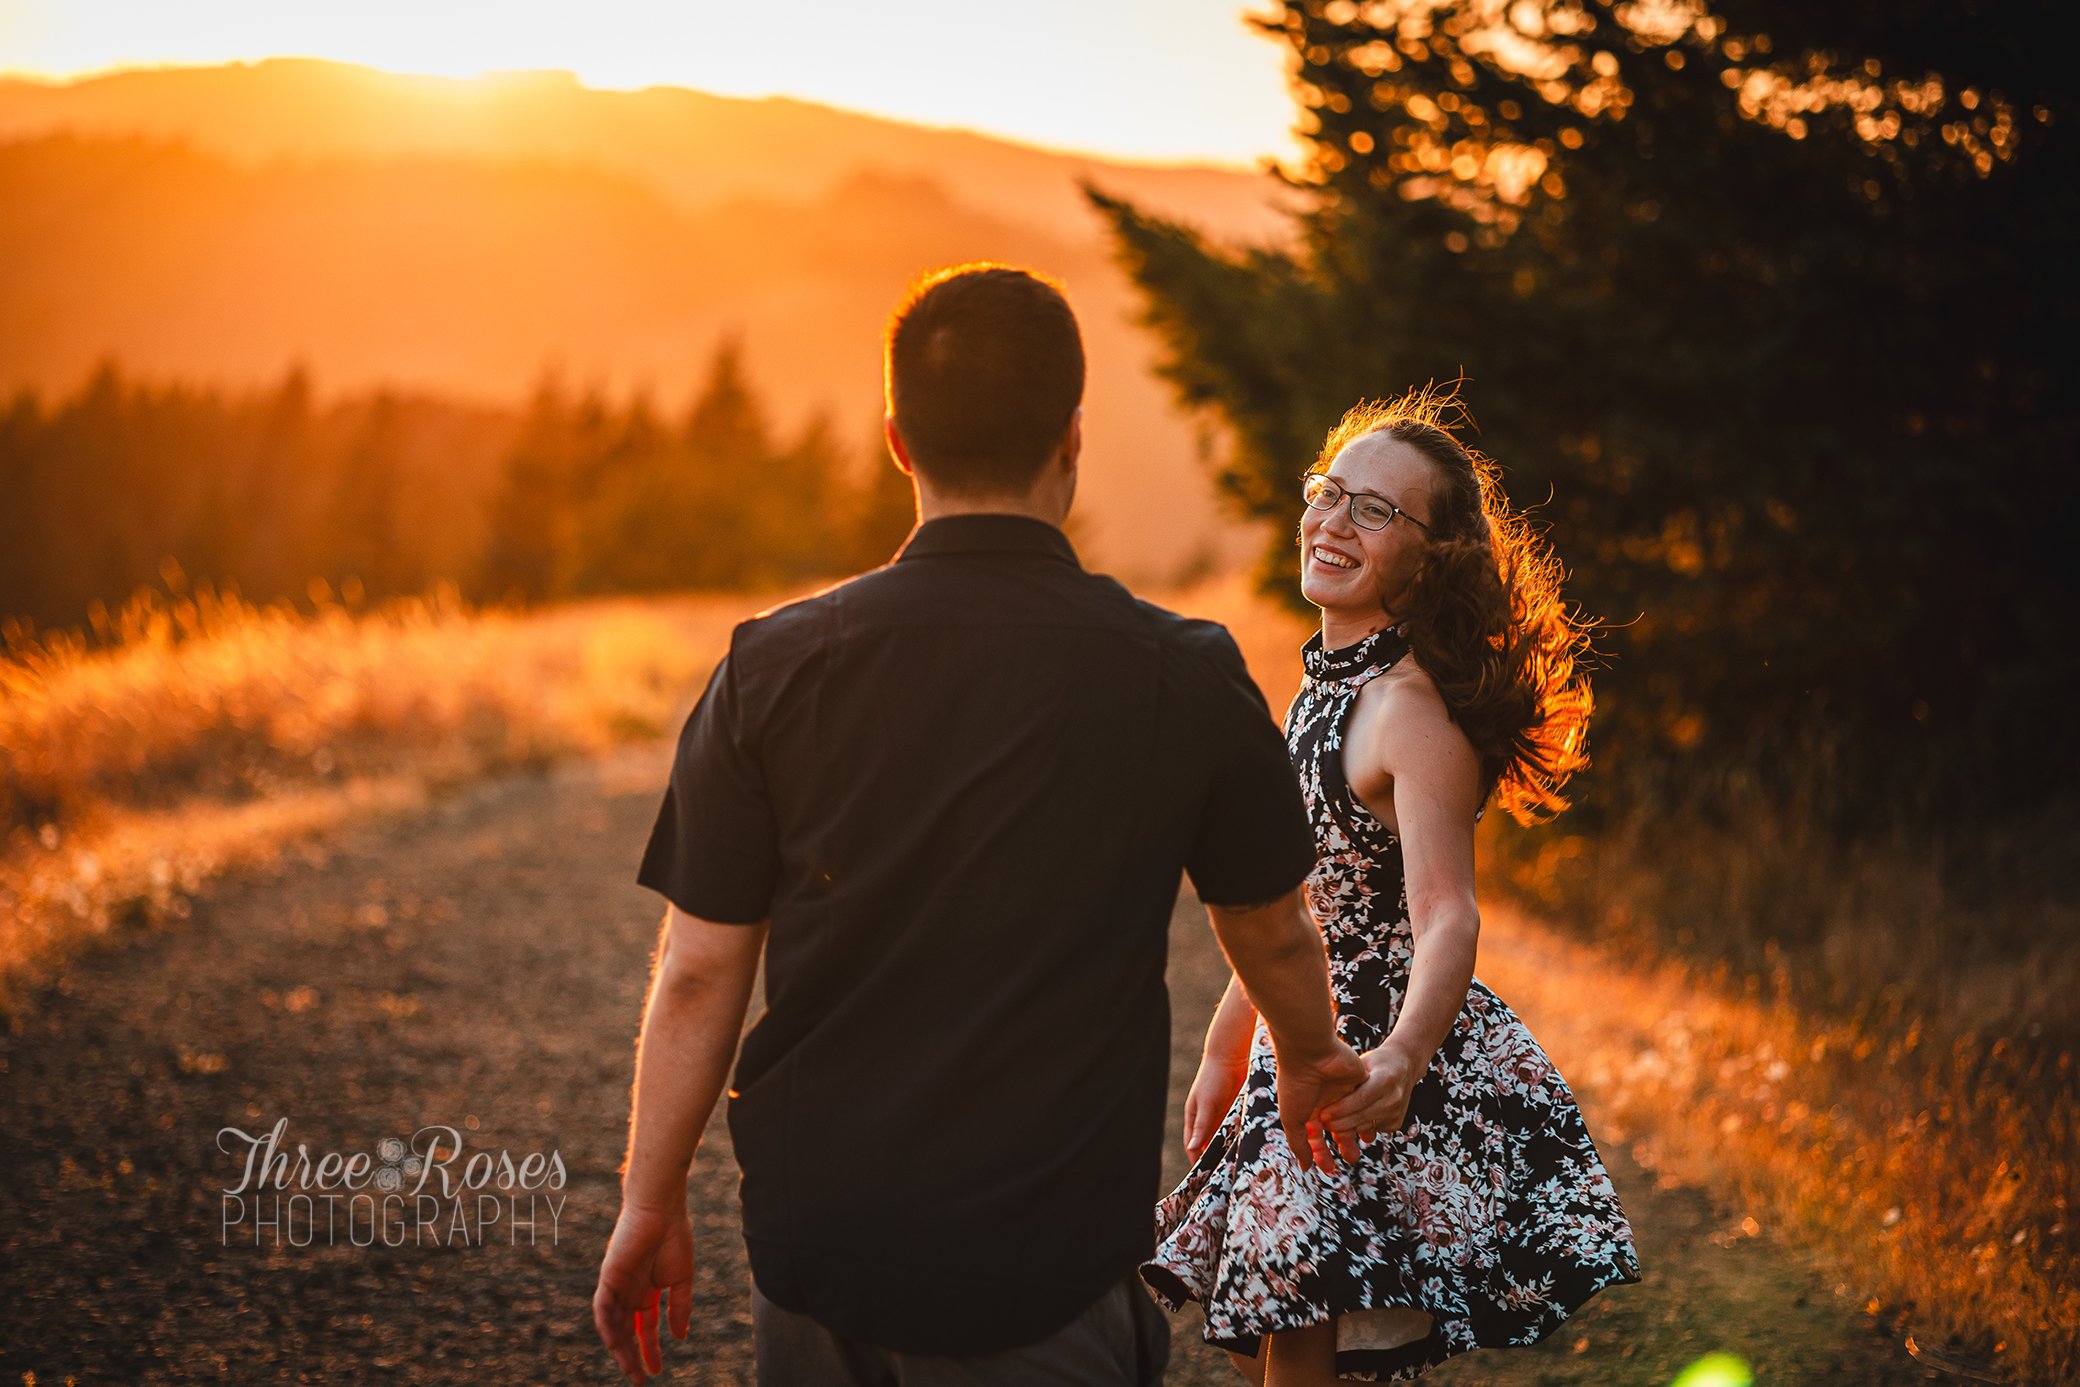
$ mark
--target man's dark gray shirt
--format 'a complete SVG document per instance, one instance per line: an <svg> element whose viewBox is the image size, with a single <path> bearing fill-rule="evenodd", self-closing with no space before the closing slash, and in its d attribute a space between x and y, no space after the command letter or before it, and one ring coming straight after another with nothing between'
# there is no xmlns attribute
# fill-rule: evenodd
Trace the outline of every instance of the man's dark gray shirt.
<svg viewBox="0 0 2080 1387"><path fill-rule="evenodd" d="M847 1336L913 1354L985 1354L1036 1341L1067 1323L1151 1252L1170 1046L1165 943L1182 872L1209 904L1269 902L1303 881L1315 855L1295 776L1269 711L1223 627L1171 614L1084 570L1059 529L1021 516L944 517L921 525L892 564L741 624L687 725L639 879L692 915L719 924L768 922L764 1011L742 1047L729 1108L752 1272L766 1297Z"/></svg>

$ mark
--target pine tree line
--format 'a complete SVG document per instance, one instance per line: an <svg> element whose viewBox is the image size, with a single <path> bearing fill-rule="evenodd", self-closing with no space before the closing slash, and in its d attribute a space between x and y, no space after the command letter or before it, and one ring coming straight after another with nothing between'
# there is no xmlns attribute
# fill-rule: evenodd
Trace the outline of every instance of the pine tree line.
<svg viewBox="0 0 2080 1387"><path fill-rule="evenodd" d="M105 363L74 394L48 402L25 390L0 405L0 617L26 628L82 625L94 604L118 605L142 585L201 580L261 602L301 597L322 585L374 601L448 581L476 600L542 600L594 594L682 589L763 589L852 571L886 560L912 523L908 485L880 452L848 447L824 415L782 439L745 374L740 349L724 342L693 405L681 419L666 418L640 393L619 402L545 378L522 408L484 406L431 394L380 390L321 403L306 370L292 369L273 387L242 391L140 381Z"/></svg>

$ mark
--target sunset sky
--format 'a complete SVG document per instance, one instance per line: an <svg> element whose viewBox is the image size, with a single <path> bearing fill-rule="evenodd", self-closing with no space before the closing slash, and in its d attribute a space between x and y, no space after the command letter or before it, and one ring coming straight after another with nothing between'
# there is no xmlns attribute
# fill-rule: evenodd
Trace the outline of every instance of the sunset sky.
<svg viewBox="0 0 2080 1387"><path fill-rule="evenodd" d="M564 69L593 87L627 89L667 84L738 96L787 95L928 124L958 126L1038 144L1148 160L1214 160L1242 164L1291 155L1292 106L1283 82L1284 48L1244 27L1245 0L1060 0L1016 6L957 0L796 0L774 6L701 0L502 0L495 4L432 0L357 0L354 4L275 0L0 0L0 74L62 78L122 67L205 64L278 56L323 57L399 71L466 77L493 70Z"/></svg>

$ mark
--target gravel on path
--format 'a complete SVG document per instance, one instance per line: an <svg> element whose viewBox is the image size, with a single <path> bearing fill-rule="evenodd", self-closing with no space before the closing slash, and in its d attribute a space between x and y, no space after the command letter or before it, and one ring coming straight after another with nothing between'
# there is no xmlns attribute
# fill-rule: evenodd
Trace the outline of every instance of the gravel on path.
<svg viewBox="0 0 2080 1387"><path fill-rule="evenodd" d="M671 753L659 743L604 759L480 784L402 818L363 825L293 851L270 872L214 883L184 922L81 958L18 1009L0 1059L0 1383L41 1383L609 1383L616 1377L588 1319L596 1266L614 1215L636 1031L661 905L632 881ZM1744 1355L1773 1383L1899 1383L1928 1375L1830 1293L1795 1248L1771 1238L1728 1238L1736 1219L1697 1189L1662 1188L1619 1149L1604 1152L1638 1231L1647 1281L1609 1291L1537 1349L1471 1355L1436 1372L1436 1383L1666 1383L1693 1358L1721 1348ZM381 1224L343 1200L272 1209L258 1190L234 1197L250 1144L280 1122L288 1151L359 1153L397 1170L405 1193L434 1193L474 1155L508 1155L524 1185L530 1156L559 1161L568 1183L522 1191L492 1184L428 1206L400 1199ZM693 1337L667 1349L668 1381L750 1382L746 1278L727 1132L719 1116L710 1125L691 1186L701 1255ZM1226 969L1188 892L1173 921L1173 1081L1166 1181L1181 1173L1180 1106ZM1180 1387L1242 1380L1179 1318L1170 1381ZM451 1127L463 1155L420 1180L381 1143Z"/></svg>

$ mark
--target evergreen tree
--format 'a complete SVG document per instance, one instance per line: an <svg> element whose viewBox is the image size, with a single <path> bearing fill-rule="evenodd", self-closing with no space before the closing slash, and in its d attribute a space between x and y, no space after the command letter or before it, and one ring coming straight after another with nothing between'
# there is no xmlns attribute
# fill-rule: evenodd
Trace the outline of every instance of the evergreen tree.
<svg viewBox="0 0 2080 1387"><path fill-rule="evenodd" d="M612 437L603 450L594 479L595 484L608 482L644 464L670 448L672 441L670 429L657 413L646 393L639 392L630 401L624 412L610 422Z"/></svg>
<svg viewBox="0 0 2080 1387"><path fill-rule="evenodd" d="M2077 208L2069 76L2045 54L2050 6L2009 7L1998 24L1929 3L1811 7L1769 2L1659 8L1569 0L1429 4L1291 0L1262 26L1291 49L1308 161L1295 178L1313 198L1292 251L1229 251L1097 193L1170 352L1166 369L1186 401L1218 410L1234 434L1224 487L1268 528L1267 569L1289 596L1294 486L1328 427L1351 402L1466 374L1481 433L1519 500L1545 500L1579 600L1609 622L1603 747L1677 752L1703 736L1722 754L1824 734L1845 746L1845 770L1871 794L1910 780L2000 806L2046 794L2045 755L2073 765L2076 736L2053 702L2075 673L2069 644L2050 640L2075 591L2055 540L2075 499L2076 406L2061 380L2076 303L2073 260L2061 247Z"/></svg>
<svg viewBox="0 0 2080 1387"><path fill-rule="evenodd" d="M15 394L0 413L0 496L7 500L0 508L0 619L33 615L42 609L37 560L41 551L45 508L40 447L44 430L41 403L33 393L23 389Z"/></svg>
<svg viewBox="0 0 2080 1387"><path fill-rule="evenodd" d="M855 503L851 465L826 412L812 413L793 443L772 458L761 480L747 490L746 521L765 537L765 553L772 582L795 582L849 568L853 557L846 533Z"/></svg>
<svg viewBox="0 0 2080 1387"><path fill-rule="evenodd" d="M416 563L400 542L399 510L404 438L399 401L387 391L381 392L368 405L335 486L327 519L333 547L331 559L320 572L330 572L343 580L356 579L370 596L391 596L415 587Z"/></svg>
<svg viewBox="0 0 2080 1387"><path fill-rule="evenodd" d="M785 446L777 444L733 342L719 347L700 397L683 421L666 422L640 393L618 407L597 389L575 398L549 376L520 413L388 392L316 406L308 372L292 367L272 389L244 392L137 384L106 362L76 392L48 406L26 391L0 405L0 616L76 627L95 601L115 609L137 589L180 571L262 602L305 595L314 578L378 599L419 589L436 578L463 579L481 598L542 600L575 593L785 587L883 562L909 526L907 488L889 468L866 497L825 416L812 417ZM478 541L457 504L483 507L489 531ZM481 496L469 478L495 477Z"/></svg>
<svg viewBox="0 0 2080 1387"><path fill-rule="evenodd" d="M186 571L221 588L238 585L236 575L248 569L245 552L252 515L240 501L240 476L230 468L208 469L193 520L186 527L176 550Z"/></svg>
<svg viewBox="0 0 2080 1387"><path fill-rule="evenodd" d="M490 601L514 597L536 601L548 595L557 576L559 558L574 542L578 428L576 412L553 373L539 381L527 408L518 440L506 460L503 480L491 503L489 533L476 588Z"/></svg>
<svg viewBox="0 0 2080 1387"><path fill-rule="evenodd" d="M112 360L98 365L79 394L54 409L41 447L36 449L32 489L41 539L35 613L47 624L78 621L89 600L99 597L117 605L130 591L132 575L126 571L125 549L118 512L123 507L122 464L129 445L127 430L131 389Z"/></svg>
<svg viewBox="0 0 2080 1387"><path fill-rule="evenodd" d="M865 465L856 475L845 525L847 569L864 570L890 561L916 524L915 490L909 478L894 463L884 433L884 420L877 414L864 449Z"/></svg>
<svg viewBox="0 0 2080 1387"><path fill-rule="evenodd" d="M684 445L694 456L708 460L706 465L715 472L752 473L771 453L769 425L743 371L741 341L731 336L719 342L701 392L694 402L682 432Z"/></svg>
<svg viewBox="0 0 2080 1387"><path fill-rule="evenodd" d="M574 592L635 591L752 586L768 581L777 565L771 552L772 536L761 512L775 462L766 417L745 376L738 343L728 338L718 346L704 384L675 440L602 481L584 505L577 536L565 564L563 586Z"/></svg>
<svg viewBox="0 0 2080 1387"><path fill-rule="evenodd" d="M242 486L235 487L240 518L232 523L240 532L235 565L214 570L213 578L235 581L252 597L264 601L281 594L301 592L309 578L321 571L322 559L312 551L320 512L308 493L319 475L318 424L309 369L299 364L288 369L275 389L249 407L254 420Z"/></svg>

